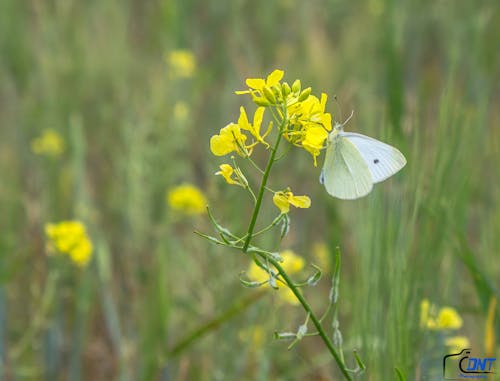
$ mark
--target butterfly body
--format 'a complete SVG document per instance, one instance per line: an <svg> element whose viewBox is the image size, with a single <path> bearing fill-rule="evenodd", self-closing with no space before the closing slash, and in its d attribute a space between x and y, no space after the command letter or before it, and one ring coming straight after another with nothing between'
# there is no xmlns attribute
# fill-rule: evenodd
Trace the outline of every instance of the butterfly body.
<svg viewBox="0 0 500 381"><path fill-rule="evenodd" d="M371 192L373 184L383 181L396 173L405 166L406 160L402 153L394 147L367 136L361 134L343 131L343 125L337 125L329 135L324 167L321 173L320 180L329 194L337 198L350 200L360 198Z"/></svg>

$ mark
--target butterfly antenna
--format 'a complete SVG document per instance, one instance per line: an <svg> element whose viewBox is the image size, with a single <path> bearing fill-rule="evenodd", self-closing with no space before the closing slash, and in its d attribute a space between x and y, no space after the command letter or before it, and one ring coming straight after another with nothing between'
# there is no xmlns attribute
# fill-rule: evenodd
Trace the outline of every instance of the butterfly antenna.
<svg viewBox="0 0 500 381"><path fill-rule="evenodd" d="M342 123L342 127L343 126L348 123L353 116L354 111L352 109L350 116Z"/></svg>

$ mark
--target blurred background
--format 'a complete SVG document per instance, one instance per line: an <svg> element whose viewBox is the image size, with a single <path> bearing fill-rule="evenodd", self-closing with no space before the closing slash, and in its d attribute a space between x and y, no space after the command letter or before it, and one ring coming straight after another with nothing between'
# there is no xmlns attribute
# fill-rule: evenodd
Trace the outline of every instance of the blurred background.
<svg viewBox="0 0 500 381"><path fill-rule="evenodd" d="M313 201L310 209L291 211L291 231L280 247L303 257L306 265L298 280L311 273L310 263L322 265L324 280L303 292L319 315L327 307L333 256L338 245L342 253L339 316L346 362L354 369L353 349L357 349L368 370L359 380L396 380L396 367L410 380L441 380L443 356L467 345L479 356L498 356L500 264L499 109L499 7L497 1L393 0L170 1L166 0L34 1L2 0L0 10L0 380L342 380L322 341L315 337L306 338L288 352L288 343L273 340L273 331L295 331L305 318L302 308L281 301L273 292L242 288L238 275L250 265L250 259L232 250L217 247L193 234L194 230L213 233L206 214L167 197L179 185L188 184L199 188L219 221L242 235L248 226L253 205L238 187L230 187L213 174L225 160L211 155L208 140L226 124L237 120L241 103L253 111L247 97L234 95L248 77L264 77L276 68L285 70L285 81L301 79L303 86L330 95L327 109L338 122L355 112L346 129L375 137L401 149L409 163L398 175L375 187L369 197L350 202L330 198L318 181L323 157L315 169L307 152L295 149L272 169L271 184L276 188L290 186L296 194L308 194ZM45 224L70 220L83 222L94 250L87 266L74 265L68 256L49 255ZM269 199L257 225L262 226L277 214ZM276 233L262 238L261 246L277 250ZM428 317L420 317L425 298L432 304ZM447 326L444 312L449 306L454 323ZM255 151L256 162L264 163L266 151ZM454 347L449 340L458 338L461 344Z"/></svg>

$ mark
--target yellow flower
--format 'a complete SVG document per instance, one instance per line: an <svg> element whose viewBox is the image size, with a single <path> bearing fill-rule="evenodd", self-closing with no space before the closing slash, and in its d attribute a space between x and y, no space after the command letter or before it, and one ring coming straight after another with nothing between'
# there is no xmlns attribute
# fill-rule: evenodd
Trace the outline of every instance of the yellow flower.
<svg viewBox="0 0 500 381"><path fill-rule="evenodd" d="M173 110L174 119L179 122L183 122L187 120L189 113L189 108L188 106L185 102L179 101L175 103Z"/></svg>
<svg viewBox="0 0 500 381"><path fill-rule="evenodd" d="M61 155L64 151L64 142L62 138L55 130L49 129L44 129L40 137L34 139L31 143L31 148L33 153L40 155L45 155L53 157L57 157Z"/></svg>
<svg viewBox="0 0 500 381"><path fill-rule="evenodd" d="M223 164L219 166L220 170L221 171L216 172L215 175L221 175L225 179L228 184L234 184L238 185L240 184L237 180L232 178L232 176L234 172L234 170L231 165L227 164Z"/></svg>
<svg viewBox="0 0 500 381"><path fill-rule="evenodd" d="M318 262L318 264L322 271L326 272L330 271L331 267L330 260L331 262L330 256L330 252L327 245L323 242L318 242L313 245L312 251L314 256Z"/></svg>
<svg viewBox="0 0 500 381"><path fill-rule="evenodd" d="M64 221L56 224L49 223L45 225L45 233L49 240L48 247L49 252L58 252L62 254L67 254L76 265L80 267L86 266L90 261L93 249L93 246L86 232L85 226L80 221Z"/></svg>
<svg viewBox="0 0 500 381"><path fill-rule="evenodd" d="M196 61L194 55L191 51L187 50L173 50L166 55L166 60L169 66L170 72L174 77L183 78L187 78L192 77L196 69Z"/></svg>
<svg viewBox="0 0 500 381"><path fill-rule="evenodd" d="M422 327L426 327L428 323L429 319L429 316L430 304L429 300L425 298L421 301L420 308L420 326Z"/></svg>
<svg viewBox="0 0 500 381"><path fill-rule="evenodd" d="M239 337L241 341L247 343L251 350L255 352L259 351L262 347L264 342L264 338L265 336L263 327L259 325L251 327L246 329L239 332Z"/></svg>
<svg viewBox="0 0 500 381"><path fill-rule="evenodd" d="M454 308L445 306L440 309L436 313L436 306L430 304L427 299L423 299L420 308L420 323L421 327L432 330L460 329L463 323L462 319L458 313Z"/></svg>
<svg viewBox="0 0 500 381"><path fill-rule="evenodd" d="M168 192L167 199L169 205L172 209L183 212L183 213L192 215L204 213L206 209L207 201L206 197L204 195L199 189L192 185L187 184L183 184L174 188Z"/></svg>
<svg viewBox="0 0 500 381"><path fill-rule="evenodd" d="M253 125L248 122L248 118L245 110L243 106L240 107L240 116L238 120L238 126L243 130L249 131L255 138L259 142L263 144L267 147L269 147L268 143L263 140L268 135L271 130L271 125L263 136L260 135L260 129L262 122L265 109L264 107L258 107L254 114Z"/></svg>
<svg viewBox="0 0 500 381"><path fill-rule="evenodd" d="M302 143L302 147L312 155L314 162L314 166L317 166L317 156L319 156L324 145L325 140L328 138L328 132L322 127L317 126L313 126L305 131L305 137Z"/></svg>
<svg viewBox="0 0 500 381"><path fill-rule="evenodd" d="M320 99L313 95L309 95L305 100L299 101L300 97L291 93L287 99L287 105L290 122L290 124L284 132L285 138L293 144L303 148L313 156L315 167L317 164L316 158L320 153L328 136L328 131L332 131L332 121L331 114L325 112L327 99L327 95L323 93Z"/></svg>
<svg viewBox="0 0 500 381"><path fill-rule="evenodd" d="M288 213L291 205L298 208L309 208L311 204L311 199L307 196L294 196L291 191L279 191L274 194L273 199L274 204L279 208L282 214Z"/></svg>
<svg viewBox="0 0 500 381"><path fill-rule="evenodd" d="M232 152L236 152L242 156L246 156L250 154L246 149L244 144L247 138L248 137L241 133L241 128L236 124L232 123L221 129L219 135L215 135L211 137L210 142L210 148L213 154L217 156L223 156Z"/></svg>
<svg viewBox="0 0 500 381"><path fill-rule="evenodd" d="M459 352L463 349L471 348L470 347L470 342L468 338L464 336L452 336L454 337L447 338L445 341L445 345L449 347L449 348L452 353Z"/></svg>
<svg viewBox="0 0 500 381"><path fill-rule="evenodd" d="M454 308L448 307L444 307L440 309L437 319L437 329L460 329L463 323L462 319Z"/></svg>
<svg viewBox="0 0 500 381"><path fill-rule="evenodd" d="M289 275L299 272L304 268L305 262L303 258L290 250L283 250L280 254L283 260L282 267ZM269 275L265 270L260 267L253 261L252 261L247 272L248 279L258 282L264 282L269 279ZM282 283L278 283L278 296L284 301L290 304L295 305L299 304L298 300L291 290Z"/></svg>
<svg viewBox="0 0 500 381"><path fill-rule="evenodd" d="M492 357L495 351L496 334L495 329L495 315L497 300L495 296L491 296L489 303L488 312L486 317L485 328L485 350L486 354Z"/></svg>
<svg viewBox="0 0 500 381"><path fill-rule="evenodd" d="M265 87L271 88L273 86L279 84L284 75L284 71L277 69L271 73L267 76L266 80L259 78L250 78L246 79L246 83L249 88L255 90L262 92ZM251 92L248 89L243 91L236 91L237 94L246 94Z"/></svg>

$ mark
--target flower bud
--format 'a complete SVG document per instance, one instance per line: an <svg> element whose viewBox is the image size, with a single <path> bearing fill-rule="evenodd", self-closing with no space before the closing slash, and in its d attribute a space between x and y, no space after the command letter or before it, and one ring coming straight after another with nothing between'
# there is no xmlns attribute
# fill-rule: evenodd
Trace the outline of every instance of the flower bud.
<svg viewBox="0 0 500 381"><path fill-rule="evenodd" d="M301 83L299 79L296 79L292 85L292 90L294 94L296 94L300 93L301 87Z"/></svg>
<svg viewBox="0 0 500 381"><path fill-rule="evenodd" d="M299 102L305 101L309 96L310 95L312 90L311 87L309 87L304 90L303 90L298 99Z"/></svg>
<svg viewBox="0 0 500 381"><path fill-rule="evenodd" d="M252 99L255 104L259 106L266 107L270 106L270 102L266 99L265 98L256 96L252 94Z"/></svg>
<svg viewBox="0 0 500 381"><path fill-rule="evenodd" d="M276 98L273 92L268 86L264 86L262 90L265 98L272 104L276 104Z"/></svg>
<svg viewBox="0 0 500 381"><path fill-rule="evenodd" d="M285 81L282 85L282 91L283 97L287 97L291 92L291 89L288 83L286 82Z"/></svg>

